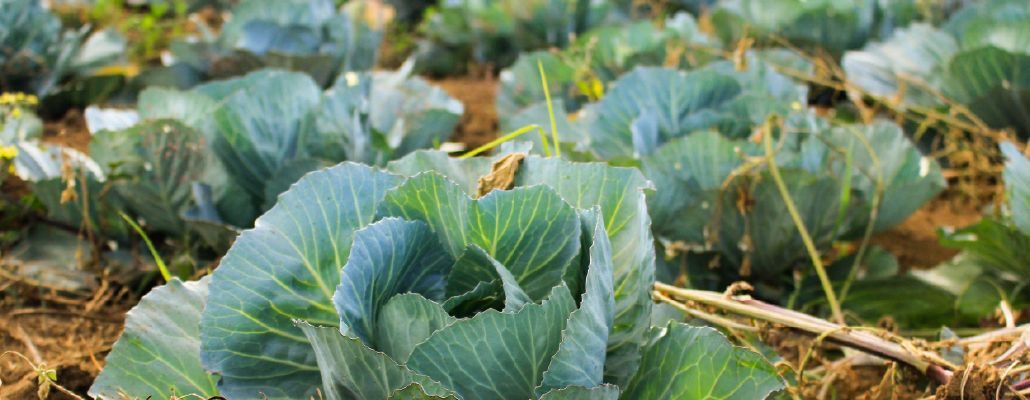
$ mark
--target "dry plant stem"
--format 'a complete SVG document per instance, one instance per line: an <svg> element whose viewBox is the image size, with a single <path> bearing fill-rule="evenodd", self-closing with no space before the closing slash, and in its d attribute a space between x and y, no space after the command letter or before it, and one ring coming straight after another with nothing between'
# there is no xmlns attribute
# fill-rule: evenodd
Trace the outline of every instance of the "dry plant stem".
<svg viewBox="0 0 1030 400"><path fill-rule="evenodd" d="M41 314L74 317L112 323L123 323L124 319L124 314L104 314L89 312L85 312L74 310L48 309L41 308L25 308L13 310L4 315L8 318L25 315L34 315Z"/></svg>
<svg viewBox="0 0 1030 400"><path fill-rule="evenodd" d="M0 359L8 355L12 355L20 358L26 362L37 375L41 372L41 363L34 363L24 355L20 353L11 351L7 351L0 354ZM52 380L44 374L42 377L47 380L52 387L72 398L76 400L85 400L85 399L59 384L56 381Z"/></svg>
<svg viewBox="0 0 1030 400"><path fill-rule="evenodd" d="M1024 324L1016 327L1004 328L974 336L965 338L959 340L959 343L963 345L968 345L973 343L986 342L1001 341L1008 340L1008 336L1015 336L1023 334L1025 332L1030 332L1030 324Z"/></svg>
<svg viewBox="0 0 1030 400"><path fill-rule="evenodd" d="M745 325L729 319L716 315L689 308L685 305L670 298L659 291L653 291L652 294L654 298L672 306L683 312L696 318L711 322L729 329L751 332L759 332L756 327Z"/></svg>
<svg viewBox="0 0 1030 400"><path fill-rule="evenodd" d="M856 330L791 310L786 309L746 297L729 298L720 293L680 288L657 282L654 288L669 297L692 301L711 306L736 314L785 326L814 335L824 335L828 340L888 359L900 362L915 368L940 383L945 383L952 377L952 372L941 366L928 361L898 344L884 339L870 333Z"/></svg>
<svg viewBox="0 0 1030 400"><path fill-rule="evenodd" d="M29 335L25 331L21 324L14 323L13 328L10 332L15 335L16 338L23 343L32 359L35 364L40 364L44 361L38 349L32 341Z"/></svg>
<svg viewBox="0 0 1030 400"><path fill-rule="evenodd" d="M1015 319L1010 304L1005 300L1001 300L999 307L1001 311L1005 321L1005 326L1010 328L1015 326Z"/></svg>
<svg viewBox="0 0 1030 400"><path fill-rule="evenodd" d="M772 145L772 125L771 120L767 120L763 128L762 137L768 167L778 189L784 201L788 211L809 254L832 312L833 318L842 325L846 325L841 309L834 290L817 249L799 213L781 176L775 161Z"/></svg>

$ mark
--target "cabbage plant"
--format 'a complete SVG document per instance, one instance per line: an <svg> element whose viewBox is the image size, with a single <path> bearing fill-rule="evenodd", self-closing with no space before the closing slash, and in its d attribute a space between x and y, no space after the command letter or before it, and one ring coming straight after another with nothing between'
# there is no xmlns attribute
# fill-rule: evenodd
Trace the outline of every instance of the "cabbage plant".
<svg viewBox="0 0 1030 400"><path fill-rule="evenodd" d="M245 0L231 8L231 16L221 28L218 35L203 31L199 38L173 42L170 47L173 63L169 67L152 71L147 78L150 82L183 87L187 87L211 78L227 78L241 75L264 67L286 69L308 73L320 86L328 86L336 76L344 72L370 70L375 64L381 33L371 28L361 20L337 9L333 0Z"/></svg>
<svg viewBox="0 0 1030 400"><path fill-rule="evenodd" d="M574 112L587 100L593 100L603 95L605 85L638 66L679 66L698 65L708 61L710 54L690 46L718 48L717 43L699 30L693 17L685 13L678 13L664 21L660 28L650 21L604 26L589 31L581 35L567 48L559 52L537 51L520 55L512 66L501 71L497 100L497 109L503 129L510 132L510 121L521 119L517 114L543 107L544 96L538 64L544 68L551 96L558 100L566 111Z"/></svg>
<svg viewBox="0 0 1030 400"><path fill-rule="evenodd" d="M1030 108L1026 107L1030 84L1021 72L1030 66L1030 4L1017 0L993 0L968 5L951 17L943 27L938 28L925 24L915 24L897 31L885 41L870 44L861 50L845 53L842 64L848 80L863 91L857 95L870 95L879 100L903 109L920 107L928 109L945 108L953 101L966 107L991 127L997 129L1011 128L1022 138L1030 137Z"/></svg>
<svg viewBox="0 0 1030 400"><path fill-rule="evenodd" d="M211 277L194 282L173 281L152 291L128 316L125 330L89 393L100 398L197 395L254 398L399 399L403 398L498 399L558 399L763 398L784 386L771 365L759 354L734 346L712 328L662 322L650 328L654 256L645 196L651 184L636 170L528 156L511 172L521 153L488 159L451 160L445 153L419 151L389 165L386 171L348 162L303 176L251 229L242 233Z"/></svg>
<svg viewBox="0 0 1030 400"><path fill-rule="evenodd" d="M260 212L272 206L277 196L305 173L346 160L383 164L417 149L431 147L449 137L464 110L460 103L418 77L410 77L410 63L405 70L367 74L346 73L339 76L332 87L324 92L307 74L277 70L262 70L237 78L207 83L188 91L159 88L148 89L139 94L138 115L143 122L131 129L101 129L93 140L91 153L116 179L115 190L135 194L131 210L155 229L172 234L181 233L186 226L182 218L202 223L223 223L246 228ZM104 122L94 121L93 126L106 127L119 117L113 115ZM203 184L192 188L191 182Z"/></svg>
<svg viewBox="0 0 1030 400"><path fill-rule="evenodd" d="M420 29L423 36L416 51L419 70L438 75L459 73L465 70L466 63L470 61L499 68L508 67L523 52L554 47L562 48L568 45L571 38L607 20L612 6L604 2L572 0L461 0L457 1L444 1L427 12Z"/></svg>
<svg viewBox="0 0 1030 400"><path fill-rule="evenodd" d="M87 219L92 224L91 228L97 232L104 231L108 232L113 236L120 236L125 230L116 213L120 200L116 194L108 194L104 189L107 177L100 165L88 156L69 147L31 140L12 143L17 152L12 165L15 176L28 183L30 190L45 208L48 220L69 226L80 227Z"/></svg>
<svg viewBox="0 0 1030 400"><path fill-rule="evenodd" d="M706 257L707 261L688 261L693 285L713 289L743 278L770 290L761 294L775 298L793 281L785 272L808 263L808 255L782 197L767 168L763 148L754 143L755 131L762 131L769 115L781 115L783 122L764 134L776 135L775 163L783 173L784 183L817 247L825 251L837 240L859 239L899 223L945 187L938 164L920 154L895 124L880 120L868 125L831 123L804 110L807 88L780 74L773 66L791 62L778 53L763 52L749 55L746 70L741 71L731 62L717 62L689 72L641 66L618 80L599 102L586 106L579 117L580 136L570 135L581 149L605 161L639 166L658 189L648 200L656 234L666 248ZM670 279L679 274L680 265L673 263L667 272Z"/></svg>
<svg viewBox="0 0 1030 400"><path fill-rule="evenodd" d="M44 97L62 94L66 101L83 104L101 101L120 87L122 78L117 76L105 76L97 72L101 69L121 60L126 46L125 39L112 29L91 32L89 25L74 31L64 31L58 17L42 6L41 2L32 0L1 0L0 5L0 91L33 93L44 100L44 107L53 101ZM66 85L70 80L76 84Z"/></svg>

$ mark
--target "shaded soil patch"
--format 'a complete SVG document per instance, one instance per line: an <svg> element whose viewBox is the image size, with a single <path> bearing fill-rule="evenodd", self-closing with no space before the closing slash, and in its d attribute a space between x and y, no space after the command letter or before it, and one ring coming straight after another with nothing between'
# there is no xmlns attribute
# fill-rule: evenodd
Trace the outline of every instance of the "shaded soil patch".
<svg viewBox="0 0 1030 400"><path fill-rule="evenodd" d="M56 370L58 384L84 397L89 387L103 366L104 358L121 332L124 321L125 307L107 307L90 313L75 313L72 309L50 308L33 309L25 308L3 310L0 320L0 349L20 353L33 360ZM4 383L0 388L0 399L36 399L37 388L36 375L31 366L19 357L8 355L0 359L0 379ZM67 399L72 398L51 388L51 399Z"/></svg>
<svg viewBox="0 0 1030 400"><path fill-rule="evenodd" d="M81 111L76 109L70 109L61 119L54 121L49 121L44 123L43 141L47 142L67 146L84 153L88 155L88 149L91 138L85 119Z"/></svg>
<svg viewBox="0 0 1030 400"><path fill-rule="evenodd" d="M872 239L872 243L880 246L897 256L900 266L921 269L931 268L954 257L959 251L940 245L938 237L938 229L942 227L962 228L978 221L981 217L981 212L976 207L946 198L938 198L928 203L914 213L902 223L887 231L876 235Z"/></svg>
<svg viewBox="0 0 1030 400"><path fill-rule="evenodd" d="M451 141L465 143L470 150L487 143L497 137L498 121L495 106L495 98L497 90L497 81L493 78L481 78L462 77L436 80L431 81L442 88L450 95L464 104L465 111Z"/></svg>

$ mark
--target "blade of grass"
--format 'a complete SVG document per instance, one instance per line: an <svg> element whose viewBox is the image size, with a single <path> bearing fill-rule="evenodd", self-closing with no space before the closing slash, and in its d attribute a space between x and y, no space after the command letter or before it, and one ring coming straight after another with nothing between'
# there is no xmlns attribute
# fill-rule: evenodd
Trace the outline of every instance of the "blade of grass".
<svg viewBox="0 0 1030 400"><path fill-rule="evenodd" d="M548 144L546 134L541 126L534 124L530 124L498 138L479 147L457 158L463 159L472 157L489 150L501 144L511 140L535 129L539 132L544 148L546 156L550 157L551 153Z"/></svg>
<svg viewBox="0 0 1030 400"><path fill-rule="evenodd" d="M869 245L878 217L880 204L885 193L885 184L882 170L879 158L871 144L863 134L853 127L847 130L862 144L870 159L876 172L876 176L873 178L875 182L875 192L872 200L869 220L853 264L842 286L839 298L841 302L845 301L852 285L857 276L860 267L868 250ZM849 161L851 156L849 151Z"/></svg>
<svg viewBox="0 0 1030 400"><path fill-rule="evenodd" d="M140 226L126 214L124 212L118 211L119 215L141 236L158 267L163 279L167 282L171 280L172 277L166 265L149 238Z"/></svg>
<svg viewBox="0 0 1030 400"><path fill-rule="evenodd" d="M792 199L775 161L772 143L772 124L774 117L766 120L763 130L763 142L767 164L774 181L792 219L797 228L815 269L828 302L830 306L833 317L839 324L846 325L845 320L828 275L812 239Z"/></svg>
<svg viewBox="0 0 1030 400"><path fill-rule="evenodd" d="M550 122L554 148L555 148L555 156L559 157L561 156L559 140L559 135L556 124L556 120L553 108L551 97L549 91L546 74L542 65L542 61L538 60L537 64L541 79L541 83L545 96Z"/></svg>
<svg viewBox="0 0 1030 400"><path fill-rule="evenodd" d="M845 165L844 178L841 191L841 200L839 206L832 237L836 237L839 231L842 226L850 205L851 198L853 163L853 141L851 141L845 157Z"/></svg>

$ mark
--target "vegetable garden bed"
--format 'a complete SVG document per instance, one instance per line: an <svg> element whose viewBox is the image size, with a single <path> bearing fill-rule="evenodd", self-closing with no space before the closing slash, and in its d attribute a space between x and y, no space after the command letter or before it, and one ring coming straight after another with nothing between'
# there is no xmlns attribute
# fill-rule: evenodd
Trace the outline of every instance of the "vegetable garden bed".
<svg viewBox="0 0 1030 400"><path fill-rule="evenodd" d="M500 0L491 2L355 0L179 0L64 2L0 1L0 398L657 399L835 399L1018 399L1030 396L1030 150L1029 9L1023 0L671 1Z"/></svg>

